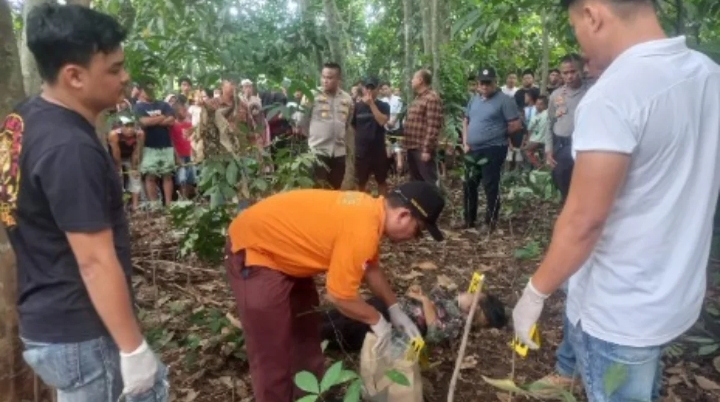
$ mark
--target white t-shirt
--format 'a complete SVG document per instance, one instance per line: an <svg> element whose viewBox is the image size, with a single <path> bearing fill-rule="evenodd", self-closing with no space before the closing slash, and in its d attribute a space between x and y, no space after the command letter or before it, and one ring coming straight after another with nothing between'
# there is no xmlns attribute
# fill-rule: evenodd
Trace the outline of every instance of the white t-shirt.
<svg viewBox="0 0 720 402"><path fill-rule="evenodd" d="M584 332L603 341L634 347L660 346L676 338L692 326L699 316L706 287L706 272L712 233L712 224L720 182L720 67L703 54L687 49L684 36L639 44L625 51L606 70L580 103L576 111L573 137L573 152L594 151L628 154L631 159L625 182L616 198L597 244L581 269L570 279L567 312L570 322L576 324L581 321Z"/></svg>
<svg viewBox="0 0 720 402"><path fill-rule="evenodd" d="M515 97L514 96L518 89L518 87L509 88L505 85L504 84L501 88L501 91L507 95L513 97Z"/></svg>
<svg viewBox="0 0 720 402"><path fill-rule="evenodd" d="M380 100L390 105L390 117L391 119L397 116L402 110L403 105L401 100L398 96L392 95L389 97L380 98ZM386 129L389 131L394 131L398 129L400 125L400 121L396 121L394 125L390 126L386 125Z"/></svg>
<svg viewBox="0 0 720 402"><path fill-rule="evenodd" d="M189 113L191 117L192 127L197 127L199 123L201 115L201 111L202 111L201 107L197 105L192 105L188 107L188 113Z"/></svg>

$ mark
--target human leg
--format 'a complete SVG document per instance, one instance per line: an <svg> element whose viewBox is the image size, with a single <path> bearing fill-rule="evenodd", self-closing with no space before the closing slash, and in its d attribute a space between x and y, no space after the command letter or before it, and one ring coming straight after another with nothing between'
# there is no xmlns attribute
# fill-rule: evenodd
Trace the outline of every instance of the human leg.
<svg viewBox="0 0 720 402"><path fill-rule="evenodd" d="M487 148L484 153L485 157L487 158L487 162L481 166L482 172L482 181L483 187L486 197L486 203L487 205L485 217L485 224L493 230L497 223L501 206L500 197L500 192L499 188L503 164L508 152L508 146L497 146Z"/></svg>

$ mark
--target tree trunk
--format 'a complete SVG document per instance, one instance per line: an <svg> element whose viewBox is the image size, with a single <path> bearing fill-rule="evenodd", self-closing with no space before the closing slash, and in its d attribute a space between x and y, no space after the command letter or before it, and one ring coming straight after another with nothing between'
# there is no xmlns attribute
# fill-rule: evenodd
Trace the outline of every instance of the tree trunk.
<svg viewBox="0 0 720 402"><path fill-rule="evenodd" d="M17 402L35 399L34 388L36 380L31 370L24 365L21 354L22 346L18 336L16 308L16 275L15 256L6 234L5 228L0 225L0 402ZM0 109L0 124L17 103L25 97L18 46L13 30L12 18L9 6L6 0L0 0L0 72Z"/></svg>
<svg viewBox="0 0 720 402"><path fill-rule="evenodd" d="M34 95L39 93L42 82L38 72L34 57L27 47L27 34L26 36L27 17L31 9L41 4L54 2L54 0L25 0L23 7L23 27L20 42L20 60L25 91L28 96Z"/></svg>
<svg viewBox="0 0 720 402"><path fill-rule="evenodd" d="M79 5L87 7L90 7L91 1L92 0L66 0L66 4L72 4Z"/></svg>
<svg viewBox="0 0 720 402"><path fill-rule="evenodd" d="M432 52L432 44L431 11L430 0L419 0L420 6L420 11L422 19L422 28L423 50L425 56L431 56Z"/></svg>
<svg viewBox="0 0 720 402"><path fill-rule="evenodd" d="M355 159L355 132L352 127L348 127L345 135L346 148L345 171L343 180L341 186L341 190L356 190Z"/></svg>
<svg viewBox="0 0 720 402"><path fill-rule="evenodd" d="M440 57L439 50L438 13L438 0L430 0L430 34L431 44L432 66L432 71L433 77L432 84L434 89L439 92L441 87L439 73L439 61Z"/></svg>
<svg viewBox="0 0 720 402"><path fill-rule="evenodd" d="M675 0L676 15L675 28L675 35L685 35L685 29L686 23L685 21L686 17L686 13L684 4L684 0Z"/></svg>
<svg viewBox="0 0 720 402"><path fill-rule="evenodd" d="M549 32L547 11L547 7L543 7L541 11L542 33L542 41L541 82L541 86L540 90L542 95L547 95L547 84L549 72Z"/></svg>
<svg viewBox="0 0 720 402"><path fill-rule="evenodd" d="M404 104L408 106L411 94L410 80L413 73L412 68L412 52L411 29L413 25L412 4L412 0L402 0L403 9L404 35L404 71L402 83L404 95Z"/></svg>
<svg viewBox="0 0 720 402"><path fill-rule="evenodd" d="M323 5L326 22L326 34L332 60L342 66L343 61L343 55L341 43L342 38L335 9L334 0L323 0Z"/></svg>

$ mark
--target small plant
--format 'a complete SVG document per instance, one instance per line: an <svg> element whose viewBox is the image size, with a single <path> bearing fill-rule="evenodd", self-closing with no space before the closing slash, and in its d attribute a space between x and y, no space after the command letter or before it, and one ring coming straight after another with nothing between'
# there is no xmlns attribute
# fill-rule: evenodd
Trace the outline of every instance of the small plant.
<svg viewBox="0 0 720 402"><path fill-rule="evenodd" d="M541 247L539 243L535 241L531 241L524 246L515 250L513 254L514 258L522 260L534 260L538 258L541 254Z"/></svg>
<svg viewBox="0 0 720 402"><path fill-rule="evenodd" d="M343 402L356 402L360 401L362 386L362 381L355 371L343 369L342 361L337 361L326 371L323 377L319 382L313 373L306 371L302 371L296 374L294 381L297 387L309 393L295 402L308 402L323 401L323 396L327 395L328 391L338 386L347 385L344 396ZM409 386L410 384L406 376L396 370L388 370L385 374L392 382L404 386Z"/></svg>
<svg viewBox="0 0 720 402"><path fill-rule="evenodd" d="M213 208L196 204L190 201L180 201L171 205L170 212L171 225L178 231L180 238L178 251L179 257L185 257L194 253L202 261L213 263L219 263L223 258L226 239L226 232L232 216L229 210L223 206Z"/></svg>

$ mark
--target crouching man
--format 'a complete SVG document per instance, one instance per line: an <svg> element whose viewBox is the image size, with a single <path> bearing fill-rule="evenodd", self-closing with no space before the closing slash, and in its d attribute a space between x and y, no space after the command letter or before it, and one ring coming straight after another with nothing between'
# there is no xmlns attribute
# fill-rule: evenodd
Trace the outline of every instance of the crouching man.
<svg viewBox="0 0 720 402"><path fill-rule="evenodd" d="M398 187L385 197L374 198L364 193L323 190L297 190L278 194L261 201L239 214L229 226L226 265L228 278L237 302L238 311L243 327L255 398L257 402L285 402L299 399L301 392L293 387L293 377L298 371L307 370L321 377L324 360L321 349L319 299L313 277L326 272L327 299L345 316L369 325L378 338L376 349L379 354L388 352L392 326L412 337L421 335L419 329L402 310L383 272L378 266L378 249L381 238L386 237L394 242L413 240L426 230L438 241L444 238L435 223L444 206L444 201L435 185L422 182L410 182ZM371 291L387 306L390 323L375 309L358 296L358 289L363 279Z"/></svg>

